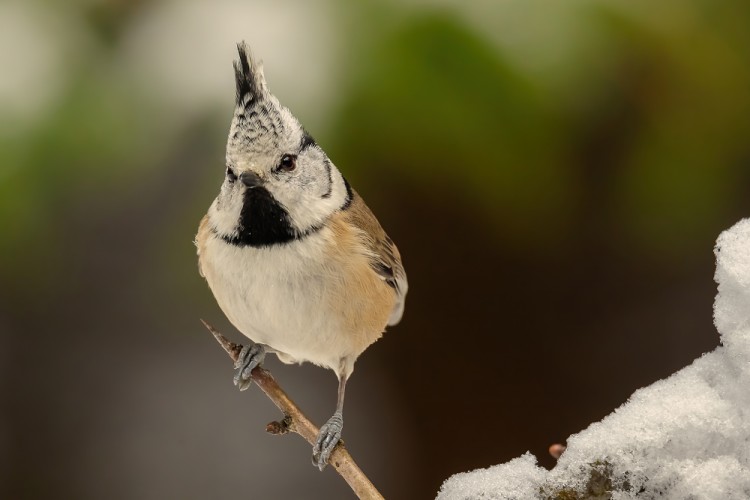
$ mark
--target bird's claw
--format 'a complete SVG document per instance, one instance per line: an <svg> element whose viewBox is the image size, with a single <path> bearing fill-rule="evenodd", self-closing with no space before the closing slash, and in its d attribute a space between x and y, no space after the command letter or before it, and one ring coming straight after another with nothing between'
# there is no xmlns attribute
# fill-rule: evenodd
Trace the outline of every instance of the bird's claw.
<svg viewBox="0 0 750 500"><path fill-rule="evenodd" d="M321 471L325 468L329 461L331 454L340 440L343 428L343 418L340 412L336 412L321 428L316 443L313 447L313 455L312 459L313 465L317 466Z"/></svg>
<svg viewBox="0 0 750 500"><path fill-rule="evenodd" d="M258 366L263 362L266 352L265 348L262 344L244 345L237 359L234 366L237 371L234 377L234 384L242 391L246 390L252 383L251 374L252 370Z"/></svg>

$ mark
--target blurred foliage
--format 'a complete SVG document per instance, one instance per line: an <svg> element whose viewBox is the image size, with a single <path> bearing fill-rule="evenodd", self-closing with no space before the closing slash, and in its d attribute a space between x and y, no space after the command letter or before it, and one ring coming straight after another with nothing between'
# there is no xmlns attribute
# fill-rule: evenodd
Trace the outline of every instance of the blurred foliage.
<svg viewBox="0 0 750 500"><path fill-rule="evenodd" d="M715 223L737 204L742 180L747 179L750 87L748 31L736 19L748 19L749 9L737 2L720 13L698 2L671 2L657 6L624 2L572 2L567 9L576 13L577 31L567 34L576 40L559 40L565 59L553 61L551 71L527 70L514 53L514 47L495 42L452 11L416 12L385 34L370 54L357 54L359 77L354 84L337 129L345 163L360 166L372 175L394 169L418 182L449 186L490 211L514 243L576 235L587 228L570 227L590 223L592 217L615 218L618 227L606 229L642 247L645 253L658 252L669 258L697 238L715 232ZM542 3L533 1L524 14L531 19ZM501 18L504 7L496 6L495 15ZM524 54L546 50L522 48ZM549 43L548 37L539 36L539 44Z"/></svg>
<svg viewBox="0 0 750 500"><path fill-rule="evenodd" d="M645 251L671 255L697 237L715 233L715 222L737 206L750 164L750 36L747 29L750 8L746 2L673 1L654 3L579 1L554 6L555 14L575 28L556 32L557 41L544 33L525 33L521 41L508 38L502 28L505 17L533 28L544 13L545 2L514 2L450 4L368 2L340 5L342 38L349 46L342 74L334 77L345 83L339 114L325 135L331 154L342 169L366 181L386 172L411 182L459 192L470 203L484 208L510 242L519 246L561 244L588 229L636 243ZM177 123L149 92L136 88L119 68L121 34L154 3L112 1L72 4L68 13L89 29L87 43L74 47L78 57L65 67L71 72L59 97L32 126L20 132L6 122L0 135L0 220L6 235L0 244L1 273L13 277L21 254L48 263L35 249L61 244L59 207L75 205L83 199L99 199L104 213L108 204L127 204L129 195L159 175L166 158L175 155L188 124ZM601 228L595 221L615 219L617 227ZM558 54L554 56L529 61L532 54ZM214 131L218 145L225 131L218 126Z"/></svg>
<svg viewBox="0 0 750 500"><path fill-rule="evenodd" d="M337 139L345 165L355 165L370 176L400 174L426 184L445 183L467 195L474 202L487 207L508 224L519 224L518 230L555 213L564 218L569 206L570 174L564 167L562 149L553 119L535 82L510 65L489 43L456 18L445 13L430 13L406 21L375 48L374 54L362 58L361 77L354 85L337 127Z"/></svg>

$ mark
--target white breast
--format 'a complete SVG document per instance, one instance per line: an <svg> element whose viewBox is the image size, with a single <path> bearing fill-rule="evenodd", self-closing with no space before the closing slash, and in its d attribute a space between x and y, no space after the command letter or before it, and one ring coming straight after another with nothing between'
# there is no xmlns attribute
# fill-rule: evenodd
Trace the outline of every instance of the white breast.
<svg viewBox="0 0 750 500"><path fill-rule="evenodd" d="M236 328L256 343L262 343L280 352L283 361L308 361L337 371L340 360L351 353L340 321L325 308L330 302L325 299L336 281L342 279L327 259L326 249L330 231L324 229L306 238L303 243L295 242L270 248L237 247L215 237L209 238L201 252L201 261L204 274L221 308Z"/></svg>

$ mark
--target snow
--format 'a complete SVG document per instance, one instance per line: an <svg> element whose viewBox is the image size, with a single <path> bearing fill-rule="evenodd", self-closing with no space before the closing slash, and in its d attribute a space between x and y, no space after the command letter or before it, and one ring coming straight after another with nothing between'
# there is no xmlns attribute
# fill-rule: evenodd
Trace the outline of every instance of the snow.
<svg viewBox="0 0 750 500"><path fill-rule="evenodd" d="M538 488L545 476L545 471L536 465L536 458L528 452L527 453L507 463L466 473L460 473L453 476L444 484L438 498L453 499L486 498L482 494L496 491L498 478L502 478L504 490L513 493L506 496L500 496L496 498L534 498ZM450 485L447 491L445 485Z"/></svg>
<svg viewBox="0 0 750 500"><path fill-rule="evenodd" d="M568 439L567 449L551 472L538 466L534 457L528 453L505 464L452 476L443 484L438 496L438 500L557 498L561 492L568 495L559 498L587 498L746 499L750 498L750 219L745 219L720 235L715 248L718 290L714 306L714 319L723 344L671 376L635 392L627 402L607 417Z"/></svg>

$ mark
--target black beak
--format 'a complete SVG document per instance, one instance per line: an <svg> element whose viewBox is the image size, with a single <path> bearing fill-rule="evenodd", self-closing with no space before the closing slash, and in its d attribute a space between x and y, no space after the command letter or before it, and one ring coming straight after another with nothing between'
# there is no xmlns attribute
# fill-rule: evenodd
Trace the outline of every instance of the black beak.
<svg viewBox="0 0 750 500"><path fill-rule="evenodd" d="M263 183L262 179L258 175L250 171L246 171L240 174L240 179L243 184L249 188L257 187L262 185Z"/></svg>

